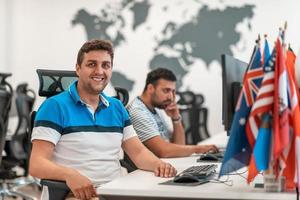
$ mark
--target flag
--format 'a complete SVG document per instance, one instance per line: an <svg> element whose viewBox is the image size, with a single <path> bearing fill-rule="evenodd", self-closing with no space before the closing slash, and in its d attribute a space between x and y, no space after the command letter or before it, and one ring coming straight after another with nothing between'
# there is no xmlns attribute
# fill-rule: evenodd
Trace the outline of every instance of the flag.
<svg viewBox="0 0 300 200"><path fill-rule="evenodd" d="M251 108L254 102L255 98L260 86L263 75L263 70L261 64L261 54L260 49L258 43L254 49L248 68L244 76L243 81L243 86L241 91L239 97L236 107L234 116L230 131L230 136L220 171L220 176L224 175L231 172L239 169L249 164L250 157L252 152L249 142L246 136L245 127L246 121L248 117Z"/></svg>
<svg viewBox="0 0 300 200"><path fill-rule="evenodd" d="M288 85L287 78L287 74L284 55L281 43L279 39L277 39L276 44L276 55L275 70L274 93L274 99L273 118L274 118L273 129L274 136L273 153L274 158L276 166L280 163L284 165L285 162L283 158L282 159L284 149L289 143L289 121L288 116L289 118L288 99L288 93L287 89ZM279 169L277 166L274 173L278 175ZM285 168L281 165L281 169Z"/></svg>
<svg viewBox="0 0 300 200"><path fill-rule="evenodd" d="M274 90L274 70L276 55L275 48L272 53L272 56L265 54L267 62L265 62L264 67L265 74L255 102L252 107L246 126L246 131L247 137L250 142L251 149L256 149L256 154L253 154L251 157L250 163L248 167L248 176L247 181L248 183L252 181L258 173L259 171L267 169L267 163L262 160L258 152L260 152L265 158L269 158L270 146L268 141L265 140L271 136L271 127L267 127L267 121L271 121L271 117L265 117L264 123L261 124L261 120L262 116L268 116L272 110L273 106Z"/></svg>
<svg viewBox="0 0 300 200"><path fill-rule="evenodd" d="M295 70L296 84L297 88L300 88L300 48L296 57L295 64Z"/></svg>
<svg viewBox="0 0 300 200"><path fill-rule="evenodd" d="M299 153L295 150L299 147L296 146L299 145L296 141L300 136L300 113L298 93L296 81L294 72L295 62L295 57L290 48L287 53L287 58L286 62L287 66L288 84L288 99L290 111L291 127L292 127L290 131L291 137L292 138L289 146L288 153L289 151L286 161L286 166L283 172L283 174L286 178L286 184L287 188L292 189L296 186L295 185L294 182L298 182L298 184L300 184L298 179L299 179L296 169L297 165L298 167L300 163L299 156L297 159L297 157Z"/></svg>
<svg viewBox="0 0 300 200"><path fill-rule="evenodd" d="M251 109L251 112L247 121L246 128L246 132L248 140L252 149L253 149L257 135L258 131L258 127L260 123L260 118L262 114L269 111L270 110L270 106L273 102L273 90L274 84L273 86L274 74L274 69L275 51L273 51L272 56L271 58L268 43L266 39L265 41L263 64L263 70L266 72L262 81L262 86L259 90L257 97L253 106Z"/></svg>
<svg viewBox="0 0 300 200"><path fill-rule="evenodd" d="M270 113L265 113L262 118L262 120L259 131L258 130L258 135L254 148L253 153L256 166L258 171L260 171L268 169L269 165L270 157L271 134L271 129L272 117Z"/></svg>
<svg viewBox="0 0 300 200"><path fill-rule="evenodd" d="M268 64L269 59L271 55L270 52L269 45L267 39L265 39L264 48L263 54L262 61L263 66L267 66Z"/></svg>
<svg viewBox="0 0 300 200"><path fill-rule="evenodd" d="M289 47L287 52L286 55L286 65L287 69L289 72L291 76L293 82L296 83L295 67L296 56L291 48L292 47Z"/></svg>
<svg viewBox="0 0 300 200"><path fill-rule="evenodd" d="M247 182L249 183L253 181L253 180L260 171L265 170L269 168L270 157L271 145L271 138L272 132L271 128L272 118L270 113L265 113L262 119L260 127L258 131L258 136L256 141L248 168L248 173Z"/></svg>
<svg viewBox="0 0 300 200"><path fill-rule="evenodd" d="M296 71L296 56L290 46L289 46L286 57L286 65L288 72L291 76L291 80L296 88L296 92L298 100L298 103L300 99L300 95L297 84ZM299 65L298 67L300 67Z"/></svg>

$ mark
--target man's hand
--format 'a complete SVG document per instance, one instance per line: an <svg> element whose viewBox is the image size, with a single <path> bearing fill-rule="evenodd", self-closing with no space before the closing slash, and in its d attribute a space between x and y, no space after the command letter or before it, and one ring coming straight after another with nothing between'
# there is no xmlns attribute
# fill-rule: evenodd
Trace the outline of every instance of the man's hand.
<svg viewBox="0 0 300 200"><path fill-rule="evenodd" d="M172 103L168 105L165 109L166 114L173 119L178 119L180 115L178 107L176 103L174 102L172 102Z"/></svg>
<svg viewBox="0 0 300 200"><path fill-rule="evenodd" d="M171 164L163 162L164 161L160 161L155 168L154 172L155 176L164 177L166 178L173 177L176 175L177 171Z"/></svg>
<svg viewBox="0 0 300 200"><path fill-rule="evenodd" d="M82 200L88 200L92 198L97 196L96 190L93 185L91 181L86 177L82 175L77 171L76 170L72 170L71 174L67 176L66 183L76 198Z"/></svg>
<svg viewBox="0 0 300 200"><path fill-rule="evenodd" d="M196 145L195 148L195 153L205 153L212 152L216 153L219 152L218 148L214 145Z"/></svg>

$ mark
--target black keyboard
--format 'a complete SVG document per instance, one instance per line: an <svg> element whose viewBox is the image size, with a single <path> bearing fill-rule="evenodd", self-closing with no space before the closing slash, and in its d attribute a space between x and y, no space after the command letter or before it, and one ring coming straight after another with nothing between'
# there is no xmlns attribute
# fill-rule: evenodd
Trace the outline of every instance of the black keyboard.
<svg viewBox="0 0 300 200"><path fill-rule="evenodd" d="M217 166L216 164L206 164L208 165L204 165L192 166L186 169L182 172L179 174L188 174L192 176L195 176L200 179L203 178L205 178L215 173L215 168L216 170Z"/></svg>

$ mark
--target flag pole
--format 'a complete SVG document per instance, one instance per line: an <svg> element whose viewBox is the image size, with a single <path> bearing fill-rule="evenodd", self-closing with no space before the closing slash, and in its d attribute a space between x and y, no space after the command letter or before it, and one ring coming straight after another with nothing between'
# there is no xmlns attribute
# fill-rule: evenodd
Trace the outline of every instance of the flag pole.
<svg viewBox="0 0 300 200"><path fill-rule="evenodd" d="M256 52L257 51L259 46L260 46L260 42L261 38L260 39L260 34L258 34L258 37L255 41L255 45L252 52L250 59L250 62L249 60L248 65L246 70L247 72L250 66L251 66L253 62L253 58Z"/></svg>

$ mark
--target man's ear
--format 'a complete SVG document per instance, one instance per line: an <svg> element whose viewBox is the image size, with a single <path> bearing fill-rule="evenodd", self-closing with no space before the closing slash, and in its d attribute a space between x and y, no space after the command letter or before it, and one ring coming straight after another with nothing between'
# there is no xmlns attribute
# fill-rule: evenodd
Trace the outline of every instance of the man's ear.
<svg viewBox="0 0 300 200"><path fill-rule="evenodd" d="M78 77L79 75L79 73L80 67L77 63L76 66L76 73Z"/></svg>
<svg viewBox="0 0 300 200"><path fill-rule="evenodd" d="M150 85L149 83L147 87L149 88L147 88L150 93L151 93L155 90L154 85L150 83Z"/></svg>

